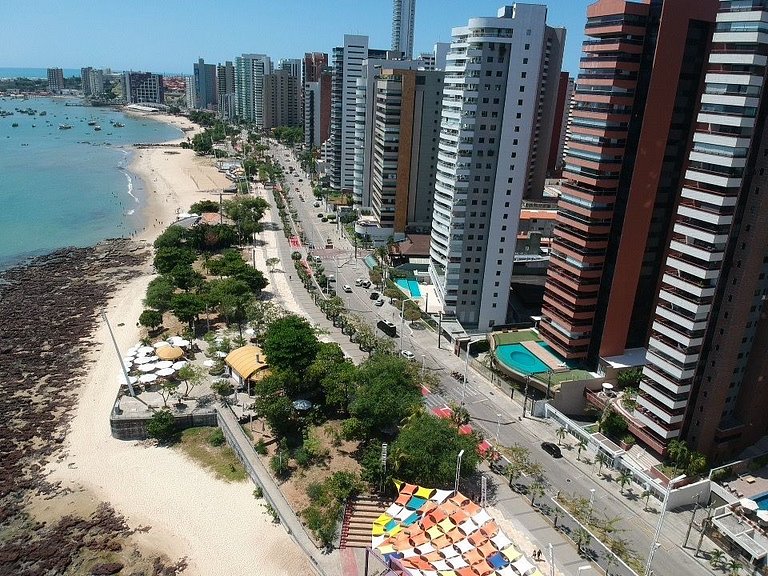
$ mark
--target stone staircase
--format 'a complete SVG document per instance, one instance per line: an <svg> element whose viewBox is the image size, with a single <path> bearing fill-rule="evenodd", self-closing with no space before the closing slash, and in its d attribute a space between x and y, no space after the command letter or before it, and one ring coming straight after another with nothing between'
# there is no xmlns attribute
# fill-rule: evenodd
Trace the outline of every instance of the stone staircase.
<svg viewBox="0 0 768 576"><path fill-rule="evenodd" d="M342 524L339 548L365 548L371 546L372 526L373 522L385 511L390 502L386 502L377 498L362 496L349 501L346 507Z"/></svg>

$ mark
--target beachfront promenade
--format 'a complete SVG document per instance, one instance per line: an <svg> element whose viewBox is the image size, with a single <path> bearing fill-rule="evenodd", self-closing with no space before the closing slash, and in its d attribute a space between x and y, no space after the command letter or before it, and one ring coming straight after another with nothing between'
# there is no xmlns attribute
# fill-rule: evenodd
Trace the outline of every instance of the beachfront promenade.
<svg viewBox="0 0 768 576"><path fill-rule="evenodd" d="M340 564L335 555L323 554L315 545L307 534L295 513L285 499L277 484L266 468L258 458L253 448L250 440L239 424L236 416L228 405L217 405L218 422L229 444L236 453L253 482L262 489L264 499L276 512L282 525L295 542L300 546L311 562L316 573L323 576L332 576L343 574L339 570ZM345 574L342 576L354 576Z"/></svg>

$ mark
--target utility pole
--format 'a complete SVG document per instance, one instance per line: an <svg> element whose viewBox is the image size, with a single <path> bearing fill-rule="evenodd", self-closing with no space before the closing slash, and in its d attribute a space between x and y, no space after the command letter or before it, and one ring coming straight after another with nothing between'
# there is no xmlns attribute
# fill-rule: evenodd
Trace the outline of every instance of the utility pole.
<svg viewBox="0 0 768 576"><path fill-rule="evenodd" d="M682 547L685 548L687 547L688 540L694 523L697 510L700 506L699 499L700 493L697 493L696 498L696 502L692 514L687 530L684 542L683 541Z"/></svg>
<svg viewBox="0 0 768 576"><path fill-rule="evenodd" d="M703 541L704 536L706 528L709 523L713 513L713 508L708 509L707 517L703 519L701 525L701 529L695 553L694 552L694 557L698 557Z"/></svg>
<svg viewBox="0 0 768 576"><path fill-rule="evenodd" d="M441 349L441 344L442 324L442 311L439 311L438 332L438 349Z"/></svg>

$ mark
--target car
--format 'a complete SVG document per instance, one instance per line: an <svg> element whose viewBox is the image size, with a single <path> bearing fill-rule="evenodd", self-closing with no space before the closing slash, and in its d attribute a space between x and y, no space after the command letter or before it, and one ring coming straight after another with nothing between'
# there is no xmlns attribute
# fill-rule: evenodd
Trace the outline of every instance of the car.
<svg viewBox="0 0 768 576"><path fill-rule="evenodd" d="M346 284L342 286L344 287L343 288L344 292L351 293L352 291L352 287Z"/></svg>
<svg viewBox="0 0 768 576"><path fill-rule="evenodd" d="M317 214L318 219L319 218L323 218L325 216L324 213L321 212Z"/></svg>
<svg viewBox="0 0 768 576"><path fill-rule="evenodd" d="M364 280L363 278L356 278L355 281L355 285L359 287L363 284Z"/></svg>
<svg viewBox="0 0 768 576"><path fill-rule="evenodd" d="M384 300L383 298L379 298L374 304L379 307L383 306L384 302Z"/></svg>
<svg viewBox="0 0 768 576"><path fill-rule="evenodd" d="M541 442L541 446L544 451L548 453L555 458L562 458L562 453L560 447L555 444L551 442Z"/></svg>
<svg viewBox="0 0 768 576"><path fill-rule="evenodd" d="M361 286L367 289L371 287L372 284L371 284L370 280L364 280L361 284Z"/></svg>
<svg viewBox="0 0 768 576"><path fill-rule="evenodd" d="M300 178L299 177L298 182L302 183L300 182L303 182L303 180L304 179Z"/></svg>
<svg viewBox="0 0 768 576"><path fill-rule="evenodd" d="M322 263L322 258L319 256L314 256L313 258L314 262L318 263Z"/></svg>
<svg viewBox="0 0 768 576"><path fill-rule="evenodd" d="M380 294L379 293L374 291L375 292L370 293L369 297L370 297L371 300L377 300L380 298Z"/></svg>
<svg viewBox="0 0 768 576"><path fill-rule="evenodd" d="M313 207L318 208L322 205L321 204L319 201L315 201L313 204Z"/></svg>
<svg viewBox="0 0 768 576"><path fill-rule="evenodd" d="M407 359L411 360L415 358L415 356L413 352L409 350L402 350L401 352L401 356Z"/></svg>
<svg viewBox="0 0 768 576"><path fill-rule="evenodd" d="M336 282L335 276L332 274L331 274L327 276L327 280L330 282Z"/></svg>

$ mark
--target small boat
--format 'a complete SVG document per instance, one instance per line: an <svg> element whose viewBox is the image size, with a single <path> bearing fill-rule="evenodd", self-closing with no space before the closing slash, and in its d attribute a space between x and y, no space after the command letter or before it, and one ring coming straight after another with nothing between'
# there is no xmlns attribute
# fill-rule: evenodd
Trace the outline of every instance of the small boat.
<svg viewBox="0 0 768 576"><path fill-rule="evenodd" d="M97 124L98 123L94 120L90 120L92 121L88 121L88 125L91 126L96 126Z"/></svg>
<svg viewBox="0 0 768 576"><path fill-rule="evenodd" d="M59 129L62 130L71 129L72 127L72 125L68 124L59 124Z"/></svg>
<svg viewBox="0 0 768 576"><path fill-rule="evenodd" d="M42 111L38 114L41 116L46 116L47 114L47 112L46 111Z"/></svg>
<svg viewBox="0 0 768 576"><path fill-rule="evenodd" d="M19 126L19 124L17 123L12 123L11 127L15 128Z"/></svg>
<svg viewBox="0 0 768 576"><path fill-rule="evenodd" d="M114 127L119 128L125 127L125 124L117 122L115 122L114 125Z"/></svg>
<svg viewBox="0 0 768 576"><path fill-rule="evenodd" d="M97 125L95 125L94 128L95 131L100 131L102 130L101 126Z"/></svg>

